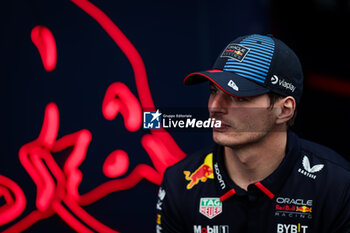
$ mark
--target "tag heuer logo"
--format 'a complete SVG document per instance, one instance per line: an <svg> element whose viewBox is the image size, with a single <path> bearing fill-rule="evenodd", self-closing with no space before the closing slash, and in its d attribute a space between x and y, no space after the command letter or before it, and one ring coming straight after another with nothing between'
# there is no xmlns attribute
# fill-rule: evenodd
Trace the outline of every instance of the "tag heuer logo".
<svg viewBox="0 0 350 233"><path fill-rule="evenodd" d="M200 213L204 215L210 219L214 218L222 212L222 203L220 200L220 198L201 198L200 201L200 210L199 208Z"/></svg>

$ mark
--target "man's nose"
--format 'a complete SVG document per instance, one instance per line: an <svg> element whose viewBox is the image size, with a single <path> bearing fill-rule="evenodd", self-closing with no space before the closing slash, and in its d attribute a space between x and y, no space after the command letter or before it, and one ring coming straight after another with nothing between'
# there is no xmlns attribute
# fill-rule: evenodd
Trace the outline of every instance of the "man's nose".
<svg viewBox="0 0 350 233"><path fill-rule="evenodd" d="M210 97L208 105L209 112L211 115L214 114L223 114L227 113L228 103L228 96L224 92L220 91L215 95Z"/></svg>

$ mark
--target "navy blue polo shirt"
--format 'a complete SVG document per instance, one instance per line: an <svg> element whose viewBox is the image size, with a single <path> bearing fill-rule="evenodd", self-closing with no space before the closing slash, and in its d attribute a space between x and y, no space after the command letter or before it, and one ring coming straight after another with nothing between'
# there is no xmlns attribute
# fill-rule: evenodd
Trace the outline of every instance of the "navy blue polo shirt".
<svg viewBox="0 0 350 233"><path fill-rule="evenodd" d="M223 146L216 145L188 156L183 160L166 170L163 181L158 194L156 232L173 232L184 233L188 232L201 233L256 233L263 232L270 233L274 232L281 233L341 233L350 232L350 166L348 162L329 148L301 139L289 130L287 140L286 155L277 169L265 179L249 185L247 191L236 185L229 177L223 161Z"/></svg>

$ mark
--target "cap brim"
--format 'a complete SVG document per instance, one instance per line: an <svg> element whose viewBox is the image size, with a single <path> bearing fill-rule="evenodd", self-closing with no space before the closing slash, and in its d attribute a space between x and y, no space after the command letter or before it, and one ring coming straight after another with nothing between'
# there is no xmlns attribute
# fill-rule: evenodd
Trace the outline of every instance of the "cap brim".
<svg viewBox="0 0 350 233"><path fill-rule="evenodd" d="M184 82L187 85L192 85L204 82L209 80L215 84L221 89L228 94L234 96L243 97L247 97L260 95L269 92L270 90L256 83L231 72L227 72L219 70L207 70L209 71L194 72L185 77Z"/></svg>

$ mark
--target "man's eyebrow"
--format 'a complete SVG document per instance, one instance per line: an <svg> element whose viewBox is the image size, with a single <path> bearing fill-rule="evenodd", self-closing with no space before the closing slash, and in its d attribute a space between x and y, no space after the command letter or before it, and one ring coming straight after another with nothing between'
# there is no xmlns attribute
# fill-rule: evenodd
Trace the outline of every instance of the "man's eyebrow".
<svg viewBox="0 0 350 233"><path fill-rule="evenodd" d="M209 87L212 87L217 88L217 87L214 83L210 82L209 83Z"/></svg>

